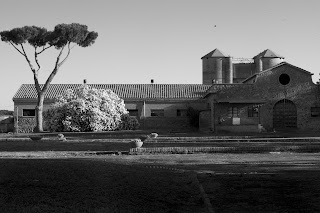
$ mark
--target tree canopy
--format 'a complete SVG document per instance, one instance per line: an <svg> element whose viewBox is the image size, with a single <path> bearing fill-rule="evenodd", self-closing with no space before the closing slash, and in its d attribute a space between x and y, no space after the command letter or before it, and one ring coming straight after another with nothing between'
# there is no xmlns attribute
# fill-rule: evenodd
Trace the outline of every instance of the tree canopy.
<svg viewBox="0 0 320 213"><path fill-rule="evenodd" d="M53 31L49 31L45 28L34 26L26 26L5 31L0 32L1 40L12 45L26 60L33 74L34 81L38 96L38 102L36 108L36 118L37 126L36 131L40 132L43 130L42 123L42 115L44 96L51 82L59 69L68 57L72 48L70 45L73 43L81 47L87 47L93 44L98 37L98 33L93 31L88 31L88 26L75 23L70 24L60 24L56 25ZM43 87L41 87L38 79L38 75L41 68L38 56L51 47L55 47L59 51L54 66ZM31 58L27 53L24 46L26 43L30 45L34 48L34 53L32 57L34 58L32 63ZM67 48L67 52L63 58L61 57L66 47Z"/></svg>
<svg viewBox="0 0 320 213"><path fill-rule="evenodd" d="M0 32L1 38L2 41L12 43L16 45L20 45L28 42L31 46L36 47L42 47L46 45L53 46L59 49L71 42L77 44L82 47L87 47L94 43L99 34L93 31L88 31L88 26L75 23L71 24L62 24L56 25L53 31L47 31L47 29L35 26L26 26L19 28L15 28L8 31L4 31Z"/></svg>

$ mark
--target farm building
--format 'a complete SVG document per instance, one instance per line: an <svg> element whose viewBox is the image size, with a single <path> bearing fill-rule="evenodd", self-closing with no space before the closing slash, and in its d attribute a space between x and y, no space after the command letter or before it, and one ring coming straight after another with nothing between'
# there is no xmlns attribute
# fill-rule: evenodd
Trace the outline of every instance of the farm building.
<svg viewBox="0 0 320 213"><path fill-rule="evenodd" d="M291 129L308 130L320 130L320 90L319 85L312 82L312 73L283 61L284 57L268 49L250 59L238 58L233 58L216 49L202 57L202 84L87 84L98 89L111 89L123 99L130 115L138 117L142 129L149 129L173 131L188 131L192 129L188 121L187 110L191 108L199 112L199 128L204 131L251 132L257 132L265 129L267 131ZM14 115L20 122L29 119L34 119L37 99L36 91L33 84L22 84L13 98L14 104ZM77 88L81 84L51 84L45 97L44 110L48 109L55 98L67 89Z"/></svg>

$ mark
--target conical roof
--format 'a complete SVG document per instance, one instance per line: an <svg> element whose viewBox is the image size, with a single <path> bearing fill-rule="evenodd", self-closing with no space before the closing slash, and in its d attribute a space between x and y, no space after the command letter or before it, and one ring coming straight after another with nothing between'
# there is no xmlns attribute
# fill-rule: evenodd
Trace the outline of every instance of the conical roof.
<svg viewBox="0 0 320 213"><path fill-rule="evenodd" d="M284 60L284 57L274 52L269 49L267 49L257 55L252 58L255 58L257 57L262 58L283 58Z"/></svg>
<svg viewBox="0 0 320 213"><path fill-rule="evenodd" d="M229 57L229 56L223 53L218 49L217 48L215 49L201 58L201 59L206 58L218 58L225 57Z"/></svg>

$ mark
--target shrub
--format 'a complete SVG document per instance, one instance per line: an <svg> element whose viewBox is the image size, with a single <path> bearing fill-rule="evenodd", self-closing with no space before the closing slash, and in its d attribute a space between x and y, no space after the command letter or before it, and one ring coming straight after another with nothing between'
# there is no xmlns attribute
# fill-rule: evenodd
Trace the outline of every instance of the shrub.
<svg viewBox="0 0 320 213"><path fill-rule="evenodd" d="M128 114L123 114L121 118L121 124L120 129L123 130L134 130L138 129L140 125L137 119L136 118L136 117L131 116Z"/></svg>
<svg viewBox="0 0 320 213"><path fill-rule="evenodd" d="M4 115L8 115L13 116L13 111L9 110L0 110L0 116Z"/></svg>
<svg viewBox="0 0 320 213"><path fill-rule="evenodd" d="M124 128L129 129L138 128L138 122L129 116L124 103L123 99L119 98L115 93L110 90L99 89L95 89L85 85L84 85L74 90L68 89L63 95L58 97L56 101L49 110L44 113L44 121L46 126L48 126L49 130L58 132L69 131L76 132L99 131L110 131Z"/></svg>
<svg viewBox="0 0 320 213"><path fill-rule="evenodd" d="M18 122L18 128L17 132L20 133L32 133L34 129L36 126L36 122L35 118L29 118L19 117Z"/></svg>

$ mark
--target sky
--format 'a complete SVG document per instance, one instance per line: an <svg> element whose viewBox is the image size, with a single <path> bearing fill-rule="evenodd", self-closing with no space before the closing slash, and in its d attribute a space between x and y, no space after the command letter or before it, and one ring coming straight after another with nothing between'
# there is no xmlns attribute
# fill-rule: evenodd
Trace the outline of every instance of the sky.
<svg viewBox="0 0 320 213"><path fill-rule="evenodd" d="M269 49L285 57L285 61L310 72L315 74L312 77L314 82L319 80L319 62L320 55L319 48L320 30L319 23L320 17L318 0L224 0L89 0L2 0L0 10L0 31L9 30L13 28L33 25L53 30L57 24L66 23L78 23L87 25L89 31L96 31L99 35L96 41L92 46L85 48L76 46L71 50L71 54L54 79L52 83L60 84L81 84L85 78L89 84L148 84L152 78L156 84L202 84L202 66L201 57L217 48L226 54L236 58L251 58L264 50ZM0 109L14 110L12 98L22 84L33 84L33 75L23 56L7 43L0 42L1 73L0 94ZM40 72L40 83L44 83L53 68L58 52L54 49L50 49L45 53L38 57L42 68Z"/></svg>

